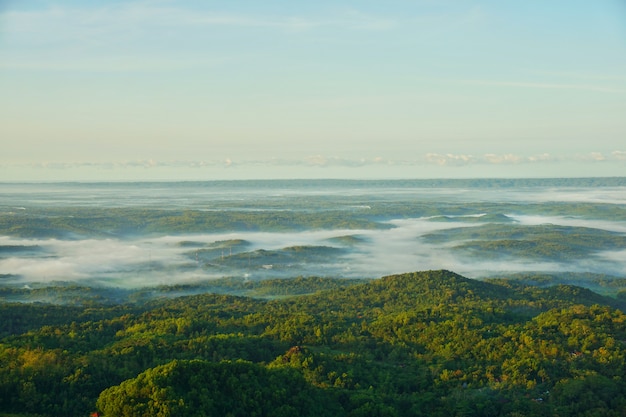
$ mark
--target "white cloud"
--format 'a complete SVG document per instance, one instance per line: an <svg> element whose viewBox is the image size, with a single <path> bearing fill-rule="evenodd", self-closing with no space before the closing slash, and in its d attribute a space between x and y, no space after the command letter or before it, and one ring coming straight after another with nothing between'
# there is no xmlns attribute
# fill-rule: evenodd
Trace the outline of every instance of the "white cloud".
<svg viewBox="0 0 626 417"><path fill-rule="evenodd" d="M323 166L328 164L328 162L327 158L321 155L314 155L316 156L311 156L307 158L306 159L307 164L310 165L319 166Z"/></svg>
<svg viewBox="0 0 626 417"><path fill-rule="evenodd" d="M621 161L626 161L626 151L616 151L618 150L611 152L611 156L615 159Z"/></svg>
<svg viewBox="0 0 626 417"><path fill-rule="evenodd" d="M600 152L592 152L590 155L591 159L597 161L605 161L606 159L606 157Z"/></svg>
<svg viewBox="0 0 626 417"><path fill-rule="evenodd" d="M527 161L526 159L518 155L508 154L496 155L498 154L487 154L483 156L487 162L495 164L510 163L516 164Z"/></svg>
<svg viewBox="0 0 626 417"><path fill-rule="evenodd" d="M532 163L533 162L545 162L554 161L555 159L551 154L547 153L541 153L543 154L533 155L528 157L528 161Z"/></svg>
<svg viewBox="0 0 626 417"><path fill-rule="evenodd" d="M600 162L602 163L607 162L626 161L626 151L618 151L606 152L608 153L594 151L588 153L576 155L570 159L577 161L594 162Z"/></svg>
<svg viewBox="0 0 626 417"><path fill-rule="evenodd" d="M448 154L428 153L425 157L426 161L440 165L465 165L478 161L475 157L471 155L457 154Z"/></svg>
<svg viewBox="0 0 626 417"><path fill-rule="evenodd" d="M582 161L593 162L613 162L626 161L626 151L617 150L610 152L592 152L585 154L565 154L557 156L547 153L542 153L528 156L509 153L502 154L488 153L482 155L429 153L422 155L417 155L411 159L396 159L377 156L372 158L331 156L320 154L299 158L240 159L236 161L230 158L211 160L156 160L152 158L133 160L93 162L95 161L71 162L58 161L31 163L18 163L4 162L2 166L7 168L18 167L61 170L66 169L94 168L101 169L155 168L210 168L239 166L274 167L341 167L354 168L372 166L421 166L425 163L451 167L475 165L494 165L551 164Z"/></svg>

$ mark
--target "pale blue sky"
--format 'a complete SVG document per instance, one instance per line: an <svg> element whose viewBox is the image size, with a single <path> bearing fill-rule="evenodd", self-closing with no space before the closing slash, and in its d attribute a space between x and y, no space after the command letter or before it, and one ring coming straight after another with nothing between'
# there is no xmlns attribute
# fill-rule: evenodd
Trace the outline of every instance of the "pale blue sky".
<svg viewBox="0 0 626 417"><path fill-rule="evenodd" d="M39 180L105 180L341 177L345 178L531 176L626 176L626 2L619 0L589 0L469 1L454 0L322 1L0 1L0 181Z"/></svg>

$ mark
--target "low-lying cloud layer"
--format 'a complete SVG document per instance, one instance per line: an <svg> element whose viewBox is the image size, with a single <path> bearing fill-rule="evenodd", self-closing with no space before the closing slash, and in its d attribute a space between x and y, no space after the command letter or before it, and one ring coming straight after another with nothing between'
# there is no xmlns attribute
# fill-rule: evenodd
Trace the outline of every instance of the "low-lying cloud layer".
<svg viewBox="0 0 626 417"><path fill-rule="evenodd" d="M572 180L476 180L370 181L229 181L176 183L0 184L0 217L6 236L0 235L0 285L22 285L31 283L63 281L114 286L136 287L195 282L230 276L258 279L304 276L361 277L374 278L390 274L429 269L448 269L475 278L515 272L587 272L626 276L625 244L626 220L620 205L626 205L625 188L621 179L596 180ZM123 213L141 211L136 217L99 216L111 208ZM206 211L216 215L199 230L197 222ZM215 220L235 219L218 229ZM143 211L161 213L148 221ZM568 234L578 237L573 242Z"/></svg>
<svg viewBox="0 0 626 417"><path fill-rule="evenodd" d="M70 162L56 161L32 163L10 163L6 162L0 166L18 166L34 168L58 170L78 168L118 169L135 168L198 168L246 166L279 166L291 167L304 166L327 167L343 167L352 168L372 166L420 166L427 164L442 166L493 165L546 164L573 162L626 162L626 150L616 150L609 152L593 152L577 154L566 154L558 155L546 153L527 155L508 153L461 154L449 153L427 153L423 155L404 159L377 157L343 157L319 154L311 155L301 158L286 158L282 157L259 159L242 158L238 159L229 158L204 160L156 160L151 158L134 160L95 162L86 161Z"/></svg>
<svg viewBox="0 0 626 417"><path fill-rule="evenodd" d="M318 275L342 277L374 277L410 271L447 268L470 277L492 276L501 273L537 271L550 272L595 272L621 276L626 274L626 257L621 250L609 251L565 264L557 261L538 261L507 256L469 259L452 248L457 242L439 244L427 243L422 237L429 233L452 228L478 226L480 222L438 222L431 218L392 220L393 228L385 230L331 230L288 233L243 232L239 233L168 236L127 240L115 239L88 239L76 241L0 238L0 247L36 246L42 248L41 254L22 256L18 253L4 253L0 259L0 274L5 274L1 280L7 284L23 284L37 282L73 281L78 283L136 287L195 282L226 276L245 276L251 279L305 275ZM273 251L296 246L313 247L338 247L346 250L322 262L308 262L305 257L295 264L273 264ZM520 225L557 224L568 226L592 227L626 234L626 224L615 222L540 216L513 216ZM226 250L211 263L200 262L194 255L194 248L208 247L215 242L236 240L243 240L248 244L242 249ZM243 266L235 266L226 259L236 254L243 260ZM255 263L245 265L246 252L251 257L268 256ZM192 246L180 242L193 242Z"/></svg>

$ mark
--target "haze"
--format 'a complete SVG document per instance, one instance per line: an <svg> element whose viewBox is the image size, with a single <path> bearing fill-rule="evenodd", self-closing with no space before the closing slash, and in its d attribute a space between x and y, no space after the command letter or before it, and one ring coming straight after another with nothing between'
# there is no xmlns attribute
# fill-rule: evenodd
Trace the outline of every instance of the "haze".
<svg viewBox="0 0 626 417"><path fill-rule="evenodd" d="M582 1L394 1L296 2L100 1L8 1L0 5L0 181L78 180L148 180L264 178L566 177L581 176L621 176L626 166L626 8L620 0Z"/></svg>
<svg viewBox="0 0 626 417"><path fill-rule="evenodd" d="M49 285L59 281L122 287L138 287L202 282L223 277L236 277L254 280L303 276L322 276L352 278L374 278L406 271L448 269L473 278L507 276L515 273L562 274L584 273L620 277L626 276L626 218L623 211L626 182L623 178L605 179L545 180L511 180L424 181L254 181L133 183L0 184L0 282L9 286L40 284Z"/></svg>

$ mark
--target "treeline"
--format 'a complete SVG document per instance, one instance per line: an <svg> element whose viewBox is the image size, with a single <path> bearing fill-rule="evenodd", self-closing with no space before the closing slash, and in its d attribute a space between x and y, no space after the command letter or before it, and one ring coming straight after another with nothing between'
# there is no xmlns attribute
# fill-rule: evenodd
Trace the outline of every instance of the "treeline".
<svg viewBox="0 0 626 417"><path fill-rule="evenodd" d="M129 308L135 309L146 302L165 297L170 298L208 293L238 295L259 298L272 298L315 293L319 291L335 289L369 281L365 279L338 279L327 277L299 276L288 279L259 279L253 280L242 277L227 277L194 283L138 288L87 287L78 285L72 282L55 282L53 287L48 283L34 283L29 286L12 286L0 287L0 297L5 303L0 303L0 317L3 310L17 309L41 311L39 303L53 306L59 312L66 311L66 315L44 313L52 320L58 320L53 324L61 324L67 321L67 317L77 317L77 314L90 311L102 311L101 307L106 305L117 306L118 309ZM28 317L29 313L24 314L15 314L15 320L25 323L23 317ZM32 325L43 324L38 320L28 322ZM106 314L115 314L115 309L109 309ZM19 333L19 329L10 332ZM0 329L4 328L0 322ZM18 302L23 304L10 304Z"/></svg>
<svg viewBox="0 0 626 417"><path fill-rule="evenodd" d="M576 227L547 224L530 226L514 224L502 224L490 223L481 226L452 228L431 233L422 237L425 241L435 243L445 243L461 242L453 247L471 257L478 257L488 259L495 259L509 256L539 260L566 262L584 257L591 257L604 251L610 251L617 247L626 247L626 236L621 233L585 227Z"/></svg>
<svg viewBox="0 0 626 417"><path fill-rule="evenodd" d="M29 238L59 238L64 239L80 237L124 237L151 234L204 233L215 233L235 231L287 231L317 229L377 229L390 227L360 216L354 216L341 210L318 210L317 212L287 211L279 209L270 211L259 211L255 209L230 211L226 210L207 211L203 210L171 210L136 208L113 208L63 207L58 209L52 208L33 208L19 212L0 213L0 229L5 235Z"/></svg>
<svg viewBox="0 0 626 417"><path fill-rule="evenodd" d="M334 286L327 280L318 280L316 284L330 289L312 294L273 300L210 294L152 300L143 304L62 308L41 304L2 304L0 356L0 414L29 416L86 415L97 410L107 416L317 416L622 416L626 411L626 318L622 299L609 299L579 287L563 286L539 288L508 281L483 282L467 279L448 271L428 271L387 277L369 282ZM299 291L306 280L288 284Z"/></svg>
<svg viewBox="0 0 626 417"><path fill-rule="evenodd" d="M315 229L372 230L393 227L386 221L394 219L442 216L475 215L481 213L490 213L480 221L494 223L486 226L496 229L512 221L501 213L550 216L568 216L613 221L626 221L626 208L621 204L553 202L534 203L452 202L416 201L412 199L385 200L372 197L311 196L301 199L254 201L254 205L247 201L228 201L206 209L165 209L137 207L31 207L16 211L9 207L0 207L0 228L4 235L27 238L48 238L71 239L85 237L114 237L119 238L150 234L158 235L196 233L215 233L239 231L298 231ZM4 245L0 252L42 251L38 246L18 246ZM456 237L451 234L441 235L430 237L435 240ZM535 235L540 232L549 236L549 231L535 228ZM512 228L501 227L507 234ZM447 220L443 217L431 219L437 221ZM599 230L598 237L604 237Z"/></svg>

